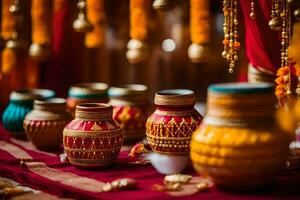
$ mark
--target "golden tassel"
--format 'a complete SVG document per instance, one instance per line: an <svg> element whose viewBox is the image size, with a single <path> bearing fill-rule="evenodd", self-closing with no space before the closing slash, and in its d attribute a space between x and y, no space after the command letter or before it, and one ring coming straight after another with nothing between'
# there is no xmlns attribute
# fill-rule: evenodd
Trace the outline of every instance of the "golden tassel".
<svg viewBox="0 0 300 200"><path fill-rule="evenodd" d="M150 5L150 0L130 0L130 35L131 39L128 43L127 46L128 50L126 54L127 59L131 63L138 63L142 61L146 58L147 54L147 46L145 42L147 40L148 36L148 24L150 12L151 4Z"/></svg>
<svg viewBox="0 0 300 200"><path fill-rule="evenodd" d="M9 10L9 9L13 2L13 0L2 0L2 16L1 31L1 35L5 41L6 41L12 38L12 35L14 31L16 22L14 18L14 17ZM2 53L2 67L1 69L2 73L7 74L15 67L16 67L17 61L17 56L15 51L11 49L7 48L5 48Z"/></svg>
<svg viewBox="0 0 300 200"><path fill-rule="evenodd" d="M104 0L86 0L87 8L87 16L88 20L92 23L93 29L91 32L87 32L85 38L85 43L86 47L91 48L96 48L102 46L104 42L105 38L105 21L106 21L104 4Z"/></svg>
<svg viewBox="0 0 300 200"><path fill-rule="evenodd" d="M35 59L39 61L44 61L50 58L51 53L52 21L53 12L52 9L52 0L32 0L31 8L32 30L32 43L29 49L29 55Z"/></svg>
<svg viewBox="0 0 300 200"><path fill-rule="evenodd" d="M208 58L208 50L207 43L209 43L210 39L210 31L209 10L209 1L205 0L190 0L190 27L191 39L192 43L189 48L188 51L189 58L190 58L192 62L206 62Z"/></svg>

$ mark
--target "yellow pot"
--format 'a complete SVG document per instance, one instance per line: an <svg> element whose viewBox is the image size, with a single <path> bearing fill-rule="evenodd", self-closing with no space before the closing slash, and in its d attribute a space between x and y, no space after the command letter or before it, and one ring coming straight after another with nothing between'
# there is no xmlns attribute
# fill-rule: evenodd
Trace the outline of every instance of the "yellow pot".
<svg viewBox="0 0 300 200"><path fill-rule="evenodd" d="M211 176L216 185L225 188L237 190L251 189L264 186L274 181L279 171L284 167L288 154L289 136L278 128L274 117L275 109L275 99L273 95L273 89L272 85L263 83L258 84L242 83L228 83L226 84L218 84L210 86L208 90L208 94L207 113L201 125L194 133L192 138L190 155L195 169L199 174Z"/></svg>

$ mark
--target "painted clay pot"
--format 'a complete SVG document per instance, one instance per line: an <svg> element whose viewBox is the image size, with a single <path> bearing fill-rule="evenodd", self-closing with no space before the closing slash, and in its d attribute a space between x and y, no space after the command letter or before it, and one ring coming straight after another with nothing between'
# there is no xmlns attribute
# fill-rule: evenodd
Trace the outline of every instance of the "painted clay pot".
<svg viewBox="0 0 300 200"><path fill-rule="evenodd" d="M70 162L70 163L79 167L83 167L92 168L106 166L112 164L117 158L120 151L123 139L123 132L118 123L112 119L113 109L111 105L98 103L86 103L77 105L75 115L75 119L66 126L63 133L63 138L64 148Z"/></svg>
<svg viewBox="0 0 300 200"><path fill-rule="evenodd" d="M289 135L281 131L275 121L275 98L273 94L273 85L265 83L229 83L212 85L208 89L207 113L202 123L199 128L193 135L191 143L191 150L190 154L195 170L202 175L206 175L211 176L217 186L235 191L238 190L247 190L262 187L275 180L277 174L285 165L288 153L289 139Z"/></svg>
<svg viewBox="0 0 300 200"><path fill-rule="evenodd" d="M52 98L55 96L55 92L51 90L43 89L24 89L22 90L18 90L11 93L9 103L7 107L4 111L2 117L2 121L4 128L8 131L14 136L18 138L25 139L26 137L23 127L23 121L27 113L28 114L33 108L33 101L36 99L47 99Z"/></svg>
<svg viewBox="0 0 300 200"><path fill-rule="evenodd" d="M141 140L145 137L145 126L147 118L149 103L147 99L147 86L138 84L129 84L124 86L116 87L111 87L109 90L110 103L113 107L113 119L117 121L124 130L124 142L129 143L133 143L137 142Z"/></svg>
<svg viewBox="0 0 300 200"><path fill-rule="evenodd" d="M151 116L147 120L146 127L146 131L147 139L153 151L160 153L174 155L189 155L189 144L192 134L198 127L203 117L194 109L195 101L195 97L194 92L190 90L180 89L174 89L172 90L163 90L156 93L155 96L154 102L157 108Z"/></svg>
<svg viewBox="0 0 300 200"><path fill-rule="evenodd" d="M24 129L27 137L38 149L45 150L51 150L58 149L62 143L62 137L64 128L73 118L71 113L67 111L66 103L65 99L59 98L53 98L51 99L42 101L42 100L34 100L34 106L33 110L26 115L24 122Z"/></svg>
<svg viewBox="0 0 300 200"><path fill-rule="evenodd" d="M72 85L68 92L67 105L68 107L71 111L73 114L75 111L76 105L83 103L107 103L108 101L108 94L107 94L109 86L105 83L83 82L85 83L80 83Z"/></svg>

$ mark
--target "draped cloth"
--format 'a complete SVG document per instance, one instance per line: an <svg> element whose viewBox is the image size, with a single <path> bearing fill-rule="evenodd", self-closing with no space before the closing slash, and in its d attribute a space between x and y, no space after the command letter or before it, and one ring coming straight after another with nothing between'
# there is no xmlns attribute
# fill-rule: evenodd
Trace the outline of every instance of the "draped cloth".
<svg viewBox="0 0 300 200"><path fill-rule="evenodd" d="M128 151L122 150L115 164L109 167L95 170L85 170L77 168L67 163L62 163L57 155L47 153L36 150L31 146L11 138L9 134L4 129L0 123L0 176L11 178L24 185L53 194L57 196L78 199L82 200L87 199L118 199L127 200L156 199L173 200L175 196L183 195L182 192L170 194L153 190L153 184L163 183L163 175L159 174L151 165L146 165L138 166L129 164ZM276 184L268 190L254 194L233 194L224 192L213 186L206 192L201 192L191 195L183 196L179 199L193 200L198 199L206 200L213 199L262 199L271 199L281 197L284 199L299 199L300 194L299 190L300 178L300 171L285 171L279 176ZM138 189L113 192L101 192L102 184L116 179L125 177L134 178L138 184ZM192 171L191 165L183 173L197 175ZM20 159L26 162L20 167ZM195 190L195 186L189 190Z"/></svg>
<svg viewBox="0 0 300 200"><path fill-rule="evenodd" d="M272 31L268 25L268 23L271 18L271 8L272 0L265 0L255 1L255 9L256 19L250 19L251 6L250 8L251 1L247 0L240 0L240 4L243 15L244 24L245 26L245 34L246 54L249 61L255 69L263 73L266 73L270 75L275 75L277 70L280 66L281 61L280 58L280 51L281 47L280 40L280 32Z"/></svg>

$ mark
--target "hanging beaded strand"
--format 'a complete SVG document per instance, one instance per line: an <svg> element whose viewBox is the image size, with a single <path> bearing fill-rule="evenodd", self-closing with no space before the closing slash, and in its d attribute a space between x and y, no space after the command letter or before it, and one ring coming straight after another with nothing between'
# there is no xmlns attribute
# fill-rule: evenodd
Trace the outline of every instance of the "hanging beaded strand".
<svg viewBox="0 0 300 200"><path fill-rule="evenodd" d="M288 53L288 49L290 42L290 35L291 30L290 26L291 21L290 12L290 7L289 2L288 4L286 0L282 0L281 3L281 8L280 17L282 21L281 34L281 66L278 70L277 72L277 76L278 76L275 81L277 84L275 92L281 106L284 105L288 97L291 93L291 76L290 72L291 64L289 60Z"/></svg>
<svg viewBox="0 0 300 200"><path fill-rule="evenodd" d="M223 42L224 46L224 52L223 50L222 55L229 63L229 73L233 73L235 65L238 59L237 51L240 49L240 42L238 42L238 38L239 38L237 27L238 23L237 14L238 4L238 0L224 0L223 3L224 9L223 7L224 17L224 28L223 26L224 32L224 38Z"/></svg>
<svg viewBox="0 0 300 200"><path fill-rule="evenodd" d="M271 15L271 19L268 24L272 30L277 31L281 31L281 24L282 26L281 22L280 17L281 10L279 0L272 0L272 6Z"/></svg>
<svg viewBox="0 0 300 200"><path fill-rule="evenodd" d="M250 17L251 19L255 19L256 16L255 11L255 0L252 0L250 6L251 6Z"/></svg>
<svg viewBox="0 0 300 200"><path fill-rule="evenodd" d="M223 26L224 38L223 42L224 46L224 51L223 49L222 56L223 58L227 58L229 43L229 8L228 1L226 0L224 0L223 3L224 22Z"/></svg>

